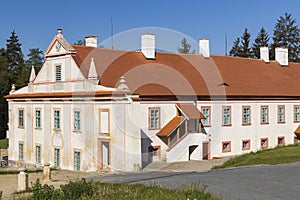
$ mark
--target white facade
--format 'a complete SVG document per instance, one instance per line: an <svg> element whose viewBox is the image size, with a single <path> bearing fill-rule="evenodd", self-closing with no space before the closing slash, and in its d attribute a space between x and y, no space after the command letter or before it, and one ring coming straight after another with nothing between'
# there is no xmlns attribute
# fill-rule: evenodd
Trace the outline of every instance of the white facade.
<svg viewBox="0 0 300 200"><path fill-rule="evenodd" d="M262 141L268 148L277 146L279 143L294 144L294 130L298 127L300 118L295 121L295 106L300 105L300 100L259 100L197 101L197 107L200 112L203 108L210 108L209 125L204 127L200 122L200 118L191 118L176 105L180 103L188 103L193 106L193 101L151 100L140 101L138 95L132 95L128 93L125 80L122 78L120 89L103 86L98 84L99 79L94 75L91 79L85 77L83 72L74 59L75 49L67 43L60 32L53 40L46 53L47 58L41 70L34 80L30 82L28 86L12 92L7 98L9 102L9 160L16 165L35 165L39 166L49 162L51 166L56 166L63 169L89 171L103 170L128 171L139 170L154 160L165 160L169 162L208 159L245 153L262 149ZM223 106L230 107L230 125L223 126ZM243 110L244 106L250 109L249 123L243 124ZM262 123L262 106L268 106L268 122ZM278 122L279 108L283 106L284 110L284 118L283 122ZM90 73L96 74L95 62L91 59ZM40 163L37 155L36 146L41 148ZM167 126L173 127L169 131L162 133ZM182 120L175 123L175 117ZM36 117L38 109L41 117ZM153 123L154 128L149 124Z"/></svg>

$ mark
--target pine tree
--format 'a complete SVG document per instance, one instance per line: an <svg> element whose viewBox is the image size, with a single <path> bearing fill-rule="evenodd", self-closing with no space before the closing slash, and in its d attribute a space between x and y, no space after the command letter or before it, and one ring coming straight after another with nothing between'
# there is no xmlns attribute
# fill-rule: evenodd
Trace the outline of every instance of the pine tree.
<svg viewBox="0 0 300 200"><path fill-rule="evenodd" d="M28 60L26 60L27 69L28 68L30 68L32 66L36 67L35 68L36 73L38 73L38 72L42 66L42 65L44 61L43 51L42 51L38 48L31 48L33 49L29 49L29 53L27 54L28 58Z"/></svg>
<svg viewBox="0 0 300 200"><path fill-rule="evenodd" d="M241 50L240 57L245 57L250 58L248 57L253 57L252 54L250 46L250 38L251 36L246 27L245 30L241 38Z"/></svg>
<svg viewBox="0 0 300 200"><path fill-rule="evenodd" d="M240 56L241 52L240 39L241 38L236 38L236 39L233 43L232 49L230 50L229 55L232 56Z"/></svg>
<svg viewBox="0 0 300 200"><path fill-rule="evenodd" d="M181 47L178 47L178 53L185 54L191 54L191 53L194 54L195 52L195 50L194 50L191 52L190 52L191 46L188 42L186 38L183 38L181 41Z"/></svg>
<svg viewBox="0 0 300 200"><path fill-rule="evenodd" d="M252 50L254 58L258 58L259 60L260 56L260 47L268 47L269 45L269 39L270 39L268 34L264 28L261 28L252 46Z"/></svg>
<svg viewBox="0 0 300 200"><path fill-rule="evenodd" d="M30 72L30 68L28 68L25 64L21 47L21 43L19 41L18 37L15 32L14 30L13 30L9 39L7 39L6 50L6 60L7 58L8 71L10 75L10 84L15 83L18 88L25 86L28 82Z"/></svg>
<svg viewBox="0 0 300 200"><path fill-rule="evenodd" d="M8 118L8 106L7 102L4 98L3 96L7 95L9 92L10 85L9 87L8 71L6 55L6 50L3 48L1 48L0 51L0 139L6 138L6 134Z"/></svg>
<svg viewBox="0 0 300 200"><path fill-rule="evenodd" d="M85 46L85 41L83 40L77 40L74 44L74 45Z"/></svg>
<svg viewBox="0 0 300 200"><path fill-rule="evenodd" d="M284 16L280 16L275 25L272 40L273 38L273 43L271 44L271 48L270 55L271 59L275 59L275 48L278 47L283 47L288 48L289 54L289 61L294 62L299 61L299 57L300 37L300 31L298 25L296 25L296 20L292 18L291 14L285 13L285 15Z"/></svg>

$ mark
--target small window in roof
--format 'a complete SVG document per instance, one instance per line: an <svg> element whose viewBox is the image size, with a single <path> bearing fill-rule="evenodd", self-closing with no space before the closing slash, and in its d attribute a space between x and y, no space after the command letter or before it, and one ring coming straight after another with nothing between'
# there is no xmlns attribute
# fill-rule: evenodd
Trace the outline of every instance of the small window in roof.
<svg viewBox="0 0 300 200"><path fill-rule="evenodd" d="M218 84L218 86L222 86L226 87L230 85L224 82L220 84Z"/></svg>

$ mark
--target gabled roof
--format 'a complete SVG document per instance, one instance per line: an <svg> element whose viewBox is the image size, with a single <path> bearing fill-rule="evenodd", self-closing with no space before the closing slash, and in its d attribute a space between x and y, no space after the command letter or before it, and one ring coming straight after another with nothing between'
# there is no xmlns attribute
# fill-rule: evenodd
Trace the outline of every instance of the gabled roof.
<svg viewBox="0 0 300 200"><path fill-rule="evenodd" d="M78 54L72 56L83 73L87 78L91 59L93 57L100 80L100 84L109 87L116 87L121 76L125 76L127 85L133 93L138 94L144 97L149 96L175 96L179 99L181 95L200 96L225 96L240 97L242 96L246 98L250 96L259 98L266 97L270 98L281 97L300 97L300 64L296 63L289 63L289 67L283 67L274 61L266 63L263 60L225 56L212 56L208 59L200 55L166 53L156 52L156 60L146 60L141 52L131 51L124 51L90 47L78 46L72 45Z"/></svg>

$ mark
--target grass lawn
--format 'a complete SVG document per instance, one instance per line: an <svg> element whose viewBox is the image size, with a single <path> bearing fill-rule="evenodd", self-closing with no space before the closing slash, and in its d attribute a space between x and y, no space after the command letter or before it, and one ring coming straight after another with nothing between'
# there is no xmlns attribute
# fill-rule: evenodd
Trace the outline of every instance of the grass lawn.
<svg viewBox="0 0 300 200"><path fill-rule="evenodd" d="M269 164L273 165L287 163L296 162L300 161L300 144L295 144L297 145L291 145L273 148L274 149L267 149L258 151L254 153L253 152L246 154L245 154L232 158L221 165L213 167L213 169L227 168L234 167L245 166L263 164Z"/></svg>
<svg viewBox="0 0 300 200"><path fill-rule="evenodd" d="M65 185L61 185L59 189L56 189L52 186L44 185L40 184L39 180L33 184L31 189L28 191L33 195L22 199L53 199L57 200L64 199L62 200L69 199L71 200L76 199L107 199L122 200L133 199L131 200L140 199L146 200L149 199L186 199L194 199L213 200L217 200L221 198L212 196L211 194L205 191L205 187L202 187L198 184L191 185L179 190L173 190L159 187L154 185L148 186L141 184L115 184L96 182L89 182L83 179L83 180L76 182L71 182Z"/></svg>
<svg viewBox="0 0 300 200"><path fill-rule="evenodd" d="M0 149L7 149L8 147L8 139L4 139L0 140Z"/></svg>

